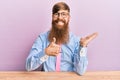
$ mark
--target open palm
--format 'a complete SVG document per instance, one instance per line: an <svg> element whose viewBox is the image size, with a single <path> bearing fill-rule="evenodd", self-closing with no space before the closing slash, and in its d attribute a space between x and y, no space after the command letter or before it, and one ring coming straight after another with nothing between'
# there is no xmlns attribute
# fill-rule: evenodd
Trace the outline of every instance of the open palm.
<svg viewBox="0 0 120 80"><path fill-rule="evenodd" d="M80 45L84 47L86 47L90 41L91 41L99 34L96 32L92 34L80 39Z"/></svg>

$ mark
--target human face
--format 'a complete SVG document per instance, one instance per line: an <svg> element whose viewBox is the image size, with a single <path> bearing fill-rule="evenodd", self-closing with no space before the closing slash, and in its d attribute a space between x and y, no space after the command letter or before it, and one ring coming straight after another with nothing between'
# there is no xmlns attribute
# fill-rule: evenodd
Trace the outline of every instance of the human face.
<svg viewBox="0 0 120 80"><path fill-rule="evenodd" d="M59 29L63 29L65 25L69 23L70 16L68 10L59 10L58 12L53 14L52 17L52 21L55 22L55 26Z"/></svg>

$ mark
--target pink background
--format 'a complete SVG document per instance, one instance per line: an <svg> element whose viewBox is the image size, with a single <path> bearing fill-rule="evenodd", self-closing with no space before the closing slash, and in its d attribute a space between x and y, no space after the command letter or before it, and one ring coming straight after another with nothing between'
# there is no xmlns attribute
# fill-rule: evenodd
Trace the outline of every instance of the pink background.
<svg viewBox="0 0 120 80"><path fill-rule="evenodd" d="M89 59L88 71L109 70L120 70L120 30L120 0L0 0L0 69L1 71L14 70L25 70L25 62L26 58L28 55L32 45L35 40L39 34L44 32L50 29L51 25L51 11L52 7L56 2L60 1L64 1L69 5L71 9L71 13L70 30L78 36L85 36L94 32L98 32L99 36L91 42L88 46L88 61Z"/></svg>

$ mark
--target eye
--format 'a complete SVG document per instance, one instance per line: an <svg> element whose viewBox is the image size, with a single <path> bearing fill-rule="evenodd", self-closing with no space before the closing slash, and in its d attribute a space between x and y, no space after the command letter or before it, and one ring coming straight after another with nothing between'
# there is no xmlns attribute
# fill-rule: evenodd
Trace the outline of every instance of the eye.
<svg viewBox="0 0 120 80"><path fill-rule="evenodd" d="M66 13L62 13L63 17L64 16L68 15Z"/></svg>
<svg viewBox="0 0 120 80"><path fill-rule="evenodd" d="M57 13L53 14L56 16L59 14Z"/></svg>

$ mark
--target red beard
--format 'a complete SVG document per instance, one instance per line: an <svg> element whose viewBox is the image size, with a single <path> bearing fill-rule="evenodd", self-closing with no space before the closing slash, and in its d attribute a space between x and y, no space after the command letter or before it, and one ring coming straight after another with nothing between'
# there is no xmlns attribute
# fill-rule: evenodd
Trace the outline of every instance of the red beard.
<svg viewBox="0 0 120 80"><path fill-rule="evenodd" d="M58 20L60 19L53 21L52 22L52 29L50 31L48 38L50 42L53 41L53 37L57 38L56 39L56 43L59 44L64 44L68 42L69 40L69 30L68 23L67 23L63 20ZM60 21L64 23L64 25L62 26L60 26L56 24Z"/></svg>

